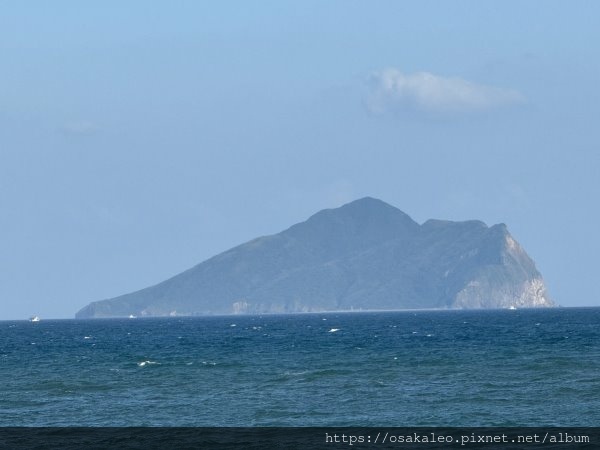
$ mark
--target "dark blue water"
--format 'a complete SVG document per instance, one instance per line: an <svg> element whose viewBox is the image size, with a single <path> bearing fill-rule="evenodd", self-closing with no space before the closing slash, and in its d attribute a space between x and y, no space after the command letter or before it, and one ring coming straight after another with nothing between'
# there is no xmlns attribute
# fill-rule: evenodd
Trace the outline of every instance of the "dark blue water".
<svg viewBox="0 0 600 450"><path fill-rule="evenodd" d="M597 426L600 422L600 308L564 309L542 310L363 313L151 319L40 321L0 322L0 426L342 426Z"/></svg>

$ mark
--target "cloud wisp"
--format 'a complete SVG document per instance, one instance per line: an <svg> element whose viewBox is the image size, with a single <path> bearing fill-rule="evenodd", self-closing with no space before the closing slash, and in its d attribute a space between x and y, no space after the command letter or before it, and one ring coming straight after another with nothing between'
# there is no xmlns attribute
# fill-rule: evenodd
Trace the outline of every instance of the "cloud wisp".
<svg viewBox="0 0 600 450"><path fill-rule="evenodd" d="M60 129L61 132L67 135L75 135L80 136L89 135L97 133L99 129L97 125L89 121L72 121L64 124Z"/></svg>
<svg viewBox="0 0 600 450"><path fill-rule="evenodd" d="M377 114L383 114L389 112L415 112L428 114L445 115L486 111L523 103L525 100L522 94L515 90L484 85L457 78L442 77L428 72L418 72L410 74L406 74L396 69L390 68L372 74L369 79L369 90L366 100L366 105L370 112Z"/></svg>

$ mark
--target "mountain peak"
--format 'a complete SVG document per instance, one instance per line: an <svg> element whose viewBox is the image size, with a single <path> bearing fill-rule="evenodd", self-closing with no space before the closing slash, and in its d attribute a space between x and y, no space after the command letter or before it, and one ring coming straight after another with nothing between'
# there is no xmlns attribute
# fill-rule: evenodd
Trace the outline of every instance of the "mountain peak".
<svg viewBox="0 0 600 450"><path fill-rule="evenodd" d="M353 210L358 211L364 213L381 213L390 212L401 213L408 217L408 215L399 209L379 199L367 196L347 203L336 209L342 209Z"/></svg>
<svg viewBox="0 0 600 450"><path fill-rule="evenodd" d="M410 225L408 226L417 225L408 215L399 209L381 200L371 197L364 197L335 208L321 210L309 218L307 222L315 218L339 218L345 220L359 221L365 223L375 220L388 221L400 221Z"/></svg>
<svg viewBox="0 0 600 450"><path fill-rule="evenodd" d="M411 236L418 231L419 225L406 214L400 210L382 201L370 197L366 197L343 205L337 208L321 210L304 222L297 224L286 230L284 234L313 244L340 253L346 253L394 239Z"/></svg>
<svg viewBox="0 0 600 450"><path fill-rule="evenodd" d="M361 207L367 205L391 208L397 209L384 201L370 196L367 196L351 201L341 206L344 207L356 206Z"/></svg>

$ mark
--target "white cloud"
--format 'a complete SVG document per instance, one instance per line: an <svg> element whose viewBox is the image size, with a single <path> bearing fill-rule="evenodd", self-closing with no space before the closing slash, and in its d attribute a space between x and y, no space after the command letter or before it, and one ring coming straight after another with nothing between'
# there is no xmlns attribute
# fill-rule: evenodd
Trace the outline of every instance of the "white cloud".
<svg viewBox="0 0 600 450"><path fill-rule="evenodd" d="M367 100L367 106L372 113L384 113L390 111L414 111L438 114L474 112L494 109L524 102L524 96L515 90L478 84L459 78L448 78L439 76L426 72L419 72L411 74L406 74L396 69L391 68L372 74L369 80L370 88Z"/></svg>
<svg viewBox="0 0 600 450"><path fill-rule="evenodd" d="M61 131L66 134L73 135L87 135L92 134L100 130L94 123L87 121L73 121L65 123L61 128Z"/></svg>

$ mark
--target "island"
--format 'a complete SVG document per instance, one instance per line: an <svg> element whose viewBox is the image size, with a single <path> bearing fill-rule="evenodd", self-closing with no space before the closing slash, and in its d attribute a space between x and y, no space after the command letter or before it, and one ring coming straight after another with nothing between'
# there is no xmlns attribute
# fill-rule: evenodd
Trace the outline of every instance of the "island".
<svg viewBox="0 0 600 450"><path fill-rule="evenodd" d="M76 313L77 318L188 316L227 314L251 314L422 309L533 308L557 306L548 295L542 276L532 260L503 224L489 226L478 220L459 221L429 220L420 225L400 210L380 200L366 197L333 209L323 210L277 234L257 238L226 251L156 285L110 299L92 302Z"/></svg>

